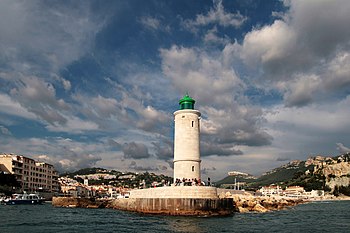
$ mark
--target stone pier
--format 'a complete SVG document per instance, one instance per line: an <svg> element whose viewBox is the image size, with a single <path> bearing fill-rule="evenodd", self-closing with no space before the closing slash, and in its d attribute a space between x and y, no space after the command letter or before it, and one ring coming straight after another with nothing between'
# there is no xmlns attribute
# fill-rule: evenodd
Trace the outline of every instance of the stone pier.
<svg viewBox="0 0 350 233"><path fill-rule="evenodd" d="M112 208L150 214L184 215L189 216L189 215L204 216L231 215L234 210L234 206L233 199L228 198L218 199L217 188L213 187L199 186L172 186L170 187L164 187L145 189L132 190L130 193L130 198L126 199L116 199L111 204Z"/></svg>
<svg viewBox="0 0 350 233"><path fill-rule="evenodd" d="M123 198L111 200L99 200L83 198L54 197L52 203L54 206L65 207L99 208L110 208L147 214L181 215L184 216L220 216L231 215L235 209L235 205L232 198L218 198L217 190L215 187L195 186L173 186L171 187L163 187L146 189L132 190L129 198Z"/></svg>
<svg viewBox="0 0 350 233"><path fill-rule="evenodd" d="M111 202L111 207L115 209L131 211L146 214L159 214L170 215L193 216L219 216L232 215L234 208L233 199L206 199L184 198L129 198L125 199L117 199Z"/></svg>

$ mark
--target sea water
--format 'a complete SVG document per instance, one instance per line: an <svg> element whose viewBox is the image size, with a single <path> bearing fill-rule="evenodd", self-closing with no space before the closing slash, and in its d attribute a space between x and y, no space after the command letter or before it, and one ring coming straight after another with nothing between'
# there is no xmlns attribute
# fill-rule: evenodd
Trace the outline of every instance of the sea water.
<svg viewBox="0 0 350 233"><path fill-rule="evenodd" d="M315 202L300 205L284 210L266 213L236 213L231 216L225 217L185 217L150 215L146 215L109 209L57 208L48 203L41 205L34 205L0 206L0 233L15 232L23 232L27 233L41 232L45 233L54 232L63 232L67 233L72 232L350 232L350 201L332 201L330 202Z"/></svg>

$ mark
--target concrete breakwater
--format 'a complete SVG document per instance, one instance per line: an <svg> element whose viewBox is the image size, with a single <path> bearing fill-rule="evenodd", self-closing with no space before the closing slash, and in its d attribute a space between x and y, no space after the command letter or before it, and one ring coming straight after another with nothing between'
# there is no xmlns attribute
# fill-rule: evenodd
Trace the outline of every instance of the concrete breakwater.
<svg viewBox="0 0 350 233"><path fill-rule="evenodd" d="M232 198L218 198L216 187L193 186L171 187L166 187L132 190L130 193L130 198L123 198L111 200L99 200L84 198L77 198L57 197L53 198L52 203L55 206L94 208L110 208L149 214L181 215L188 216L216 216L229 215L234 212L235 206Z"/></svg>
<svg viewBox="0 0 350 233"><path fill-rule="evenodd" d="M305 200L299 199L291 199L268 197L259 197L235 195L230 198L210 199L178 198L131 198L108 200L99 200L91 198L54 197L52 201L52 205L58 207L96 208L109 208L149 214L179 215L190 216L222 216L229 215L235 212L245 213L246 212L265 212L279 210L299 204L305 203Z"/></svg>
<svg viewBox="0 0 350 233"><path fill-rule="evenodd" d="M183 186L181 187L166 187L147 189L132 190L130 193L130 198L112 199L114 200L102 199L77 198L61 197L55 197L52 202L53 206L71 207L96 208L110 208L149 214L181 215L188 216L220 216L229 215L235 212L265 212L273 210L279 210L305 202L303 199L294 199L278 197L266 197L254 196L243 191L223 189L218 189L214 187L192 186Z"/></svg>
<svg viewBox="0 0 350 233"><path fill-rule="evenodd" d="M234 209L233 198L217 199L205 199L183 198L125 198L110 200L97 200L93 198L83 198L61 197L54 197L52 200L52 205L58 207L95 208L109 208L149 214L181 215L188 216L220 216L232 214Z"/></svg>
<svg viewBox="0 0 350 233"><path fill-rule="evenodd" d="M56 197L52 199L52 205L58 207L96 208L109 208L149 214L179 215L188 216L223 216L232 214L234 210L233 198L225 199L205 199L183 198L128 198L109 200L99 200L87 198Z"/></svg>
<svg viewBox="0 0 350 233"><path fill-rule="evenodd" d="M228 198L222 199L205 199L183 198L131 198L127 199L116 199L111 203L111 207L115 209L125 210L148 214L160 214L171 215L194 216L221 216L228 215L232 214L234 210L234 206L233 199Z"/></svg>

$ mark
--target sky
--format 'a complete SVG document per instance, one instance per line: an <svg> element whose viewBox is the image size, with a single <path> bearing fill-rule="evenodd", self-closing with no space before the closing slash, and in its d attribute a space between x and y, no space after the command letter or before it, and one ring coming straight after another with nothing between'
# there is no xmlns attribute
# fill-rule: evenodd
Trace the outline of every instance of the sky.
<svg viewBox="0 0 350 233"><path fill-rule="evenodd" d="M260 0L189 0L120 0L110 1L76 0L72 1L0 0L0 153L16 153L53 164L60 172L89 167L101 167L122 171L151 172L173 176L173 141L174 127L173 112L179 109L178 101L187 93L196 100L195 108L201 112L201 160L202 178L211 177L214 181L225 177L229 171L235 170L257 175L293 160L302 160L315 155L336 155L350 151L350 1L344 0L272 1Z"/></svg>

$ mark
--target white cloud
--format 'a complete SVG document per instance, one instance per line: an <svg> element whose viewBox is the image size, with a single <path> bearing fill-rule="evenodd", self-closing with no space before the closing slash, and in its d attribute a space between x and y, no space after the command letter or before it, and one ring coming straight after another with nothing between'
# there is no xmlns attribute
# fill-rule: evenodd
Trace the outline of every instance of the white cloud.
<svg viewBox="0 0 350 233"><path fill-rule="evenodd" d="M215 44L220 44L224 45L229 43L230 41L228 37L224 37L224 38L218 36L217 33L218 31L216 27L212 28L214 29L208 30L208 31L204 36L203 40L205 41L203 42Z"/></svg>
<svg viewBox="0 0 350 233"><path fill-rule="evenodd" d="M348 97L338 103L328 102L329 103L307 105L299 108L290 108L279 105L266 110L266 123L264 124L267 129L267 132L274 137L272 144L273 148L280 148L286 151L285 153L287 157L303 159L310 155L321 154L326 155L335 153L333 146L341 140L345 144L349 144L350 142L347 135L350 129L350 123L348 120L348 116L350 113L350 98Z"/></svg>
<svg viewBox="0 0 350 233"><path fill-rule="evenodd" d="M333 90L345 89L350 87L350 51L341 51L336 54L332 60L328 63L324 77L324 83L325 89L332 91Z"/></svg>
<svg viewBox="0 0 350 233"><path fill-rule="evenodd" d="M107 16L100 17L91 14L91 7L89 2L60 4L49 4L39 1L24 2L20 1L5 1L0 2L0 61L1 77L6 83L5 88L11 88L11 90L5 90L11 96L1 95L0 102L5 101L2 105L7 108L1 108L0 112L40 121L50 130L69 132L70 127L75 133L85 129L92 130L98 128L95 123L82 120L77 118L78 113L74 111L72 104L67 104L65 99L57 97L56 88L63 88L66 92L71 89L70 81L58 75L62 68L81 57L91 49L95 36L104 25L104 20Z"/></svg>
<svg viewBox="0 0 350 233"><path fill-rule="evenodd" d="M169 133L170 128L167 122L171 122L171 117L170 113L159 110L149 105L145 105L143 95L139 93L140 91L136 89L128 91L123 87L118 86L116 91L122 96L118 99L112 98L106 98L99 95L96 97L77 95L73 97L79 105L79 112L83 114L88 119L96 123L99 127L101 129L109 131L118 131L120 130L132 132L131 131L139 130L138 134L144 134L148 132L159 134Z"/></svg>
<svg viewBox="0 0 350 233"><path fill-rule="evenodd" d="M242 51L241 56L244 61L250 66L254 66L261 63L264 64L268 64L283 58L288 54L292 52L295 47L297 43L297 39L294 31L290 28L288 24L280 20L276 20L272 25L263 27L263 28L254 30L246 34L242 46Z"/></svg>
<svg viewBox="0 0 350 233"><path fill-rule="evenodd" d="M295 80L287 82L282 82L276 85L280 86L284 86L284 99L287 107L288 106L303 106L308 104L313 101L314 95L315 92L319 91L323 87L320 85L321 81L319 77L314 75L310 75L312 76L302 76Z"/></svg>
<svg viewBox="0 0 350 233"><path fill-rule="evenodd" d="M1 125L0 126L0 134L7 135L7 136L11 136L12 134L10 130L5 127Z"/></svg>
<svg viewBox="0 0 350 233"><path fill-rule="evenodd" d="M185 20L184 22L184 26L189 29L193 31L196 31L196 27L209 25L212 24L217 24L224 27L233 27L237 28L241 26L247 19L248 18L243 16L239 13L241 12L234 13L226 12L222 3L222 0L215 0L217 1L213 1L214 7L215 8L211 8L207 14L199 14L197 15L195 20Z"/></svg>
<svg viewBox="0 0 350 233"><path fill-rule="evenodd" d="M276 20L270 25L266 25L260 28L256 28L246 34L241 45L234 43L234 51L239 52L239 57L249 66L257 81L261 85L268 90L275 89L279 90L283 96L287 106L301 106L333 97L350 85L350 70L348 69L350 48L349 44L350 38L350 30L348 26L350 5L349 1L297 1L284 1L289 8L282 18ZM238 54L229 53L234 57ZM259 80L257 76L263 76ZM280 88L281 84L285 88Z"/></svg>
<svg viewBox="0 0 350 233"><path fill-rule="evenodd" d="M202 105L211 104L216 104L219 106L230 104L233 96L232 91L237 91L237 95L241 92L244 87L244 85L235 72L230 66L225 66L222 61L222 57L212 57L204 52L194 48L188 48L173 46L169 49L161 49L160 52L162 59L162 68L165 75L170 78L172 82L181 93L186 93L187 90L193 95L200 100ZM201 90L211 90L209 91L203 91Z"/></svg>
<svg viewBox="0 0 350 233"><path fill-rule="evenodd" d="M105 98L99 95L97 97L93 97L91 100L91 104L97 115L101 117L109 117L116 113L116 112L118 108L118 101L112 98Z"/></svg>
<svg viewBox="0 0 350 233"><path fill-rule="evenodd" d="M25 2L19 1L2 1L0 4L0 51L4 59L2 65L8 67L9 71L14 69L20 72L29 72L38 71L57 72L61 67L70 63L78 58L88 50L92 44L95 35L102 27L104 23L103 18L91 18L90 12L91 8L89 2L64 4L47 4L46 2L34 1ZM36 59L29 59L34 56Z"/></svg>
<svg viewBox="0 0 350 233"><path fill-rule="evenodd" d="M124 155L125 158L140 159L148 158L152 155L149 154L148 148L145 144L136 142L131 142L129 143L125 143L122 147L122 148Z"/></svg>
<svg viewBox="0 0 350 233"><path fill-rule="evenodd" d="M11 95L16 98L16 100L30 112L34 114L39 118L50 124L64 124L67 120L63 115L62 111L70 110L68 106L63 99L56 99L56 91L54 87L51 83L43 81L37 77L31 76L27 77L23 76L18 79L20 81L16 88L11 89Z"/></svg>
<svg viewBox="0 0 350 233"><path fill-rule="evenodd" d="M349 148L345 146L341 143L336 143L337 147L337 150L341 153L346 153L350 152L350 148Z"/></svg>
<svg viewBox="0 0 350 233"><path fill-rule="evenodd" d="M0 93L0 112L15 116L24 117L22 118L30 119L34 120L37 119L35 115L27 110L26 108L22 107L22 105L18 102L10 97L9 95L3 94Z"/></svg>
<svg viewBox="0 0 350 233"><path fill-rule="evenodd" d="M59 79L61 80L63 87L66 91L69 91L71 88L71 82L68 80L63 78Z"/></svg>
<svg viewBox="0 0 350 233"><path fill-rule="evenodd" d="M80 142L67 138L56 138L48 137L44 139L40 138L28 138L27 140L17 139L12 136L1 141L0 145L1 151L9 153L22 154L29 157L52 164L60 171L70 171L93 166L103 158L99 154L105 151L105 145L100 142Z"/></svg>
<svg viewBox="0 0 350 233"><path fill-rule="evenodd" d="M140 20L141 24L142 24L147 28L151 29L152 30L158 30L160 26L160 21L159 19L148 16L149 17L142 17Z"/></svg>
<svg viewBox="0 0 350 233"><path fill-rule="evenodd" d="M229 155L228 150L233 154L241 154L233 147L236 145L250 145L259 146L269 144L273 138L260 128L260 123L263 119L261 109L250 105L248 101L241 97L244 90L245 86L231 66L226 66L224 53L217 55L210 55L205 52L195 48L186 48L173 46L169 49L161 49L162 67L164 73L171 81L176 89L181 93L189 92L199 103L198 108L202 113L202 117L201 131L203 135L202 139L209 150L203 154L216 154L210 148L218 143L222 148L216 151L218 155Z"/></svg>
<svg viewBox="0 0 350 233"><path fill-rule="evenodd" d="M164 24L164 17L156 17L148 16L144 16L140 18L139 22L147 29L151 31L155 32L159 31L169 33L171 32L171 28L170 25L168 25Z"/></svg>
<svg viewBox="0 0 350 233"><path fill-rule="evenodd" d="M283 124L290 127L292 131L308 132L311 134L315 132L325 132L330 131L335 132L350 127L350 125L346 120L345 116L350 113L347 109L342 109L342 107L349 107L349 103L345 104L338 105L337 110L333 112L332 110L332 106L315 106L305 107L298 109L281 107L283 106L276 107L270 112L266 114L267 121L271 124Z"/></svg>
<svg viewBox="0 0 350 233"><path fill-rule="evenodd" d="M64 119L66 120L64 124L60 124L55 122L46 126L46 127L49 131L58 132L65 132L75 134L79 134L85 131L90 131L99 130L99 126L94 122L87 120L83 120L77 117L73 116L64 116L63 114Z"/></svg>
<svg viewBox="0 0 350 233"><path fill-rule="evenodd" d="M98 130L99 128L97 124L88 120L84 120L77 117L72 105L68 105L63 99L56 99L56 91L52 84L44 81L36 77L22 77L18 79L19 83L17 87L11 90L11 96L0 94L0 112L5 113L11 116L17 116L32 120L41 121L49 131L59 132L78 133L89 130Z"/></svg>

